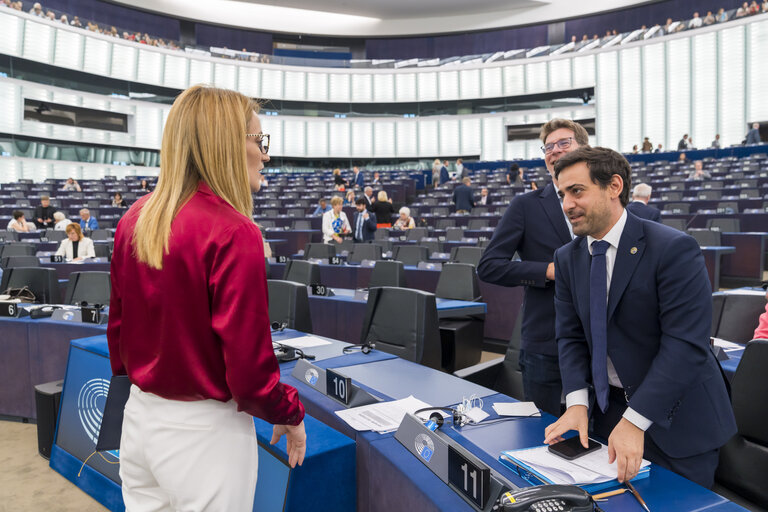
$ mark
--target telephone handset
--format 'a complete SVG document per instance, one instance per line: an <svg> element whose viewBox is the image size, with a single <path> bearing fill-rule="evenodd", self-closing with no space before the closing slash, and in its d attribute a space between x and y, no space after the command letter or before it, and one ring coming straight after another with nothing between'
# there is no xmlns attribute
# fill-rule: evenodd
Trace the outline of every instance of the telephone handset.
<svg viewBox="0 0 768 512"><path fill-rule="evenodd" d="M507 512L543 512L547 511L568 512L592 512L594 508L594 503L589 493L576 486L570 485L544 485L522 489L518 491L504 493L500 499L501 509Z"/></svg>

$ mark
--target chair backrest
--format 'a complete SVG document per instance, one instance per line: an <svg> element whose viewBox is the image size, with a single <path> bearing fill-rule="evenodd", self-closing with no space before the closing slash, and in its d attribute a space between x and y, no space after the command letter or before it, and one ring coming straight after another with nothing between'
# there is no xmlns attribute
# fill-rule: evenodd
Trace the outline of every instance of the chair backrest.
<svg viewBox="0 0 768 512"><path fill-rule="evenodd" d="M704 190L698 192L697 197L700 200L719 200L722 196L722 192L719 190Z"/></svg>
<svg viewBox="0 0 768 512"><path fill-rule="evenodd" d="M295 230L310 230L312 229L310 220L302 219L293 220L292 227Z"/></svg>
<svg viewBox="0 0 768 512"><path fill-rule="evenodd" d="M359 263L365 260L373 260L371 261L381 260L382 256L382 247L378 245L362 243L354 244L354 248L346 260L350 263Z"/></svg>
<svg viewBox="0 0 768 512"><path fill-rule="evenodd" d="M269 279L268 284L269 300L269 317L271 322L286 323L287 327L308 333L312 333L312 326L307 287L300 283L290 281Z"/></svg>
<svg viewBox="0 0 768 512"><path fill-rule="evenodd" d="M667 203L662 210L669 211L675 213L690 213L690 204L686 203Z"/></svg>
<svg viewBox="0 0 768 512"><path fill-rule="evenodd" d="M472 230L476 230L484 228L489 226L490 224L488 219L470 219L468 225L468 229Z"/></svg>
<svg viewBox="0 0 768 512"><path fill-rule="evenodd" d="M732 293L722 294L724 300L716 331L714 335L715 337L738 343L746 343L751 340L757 325L757 320L766 307L765 294ZM720 295L716 294L713 298Z"/></svg>
<svg viewBox="0 0 768 512"><path fill-rule="evenodd" d="M443 249L442 242L436 239L430 239L424 238L419 241L419 245L426 247L429 255L436 253L441 253Z"/></svg>
<svg viewBox="0 0 768 512"><path fill-rule="evenodd" d="M377 260L371 274L368 286L370 288L386 286L391 287L405 287L406 285L404 264L399 261Z"/></svg>
<svg viewBox="0 0 768 512"><path fill-rule="evenodd" d="M768 410L761 398L768 394L768 374L765 370L768 365L768 340L756 340L748 344L731 383L731 396L733 409L738 429L737 434L724 446L720 449L720 459L716 475L717 481L760 507L768 508L768 488L765 484L765 473L768 466L768 429L764 428L768 420Z"/></svg>
<svg viewBox="0 0 768 512"><path fill-rule="evenodd" d="M417 241L424 237L428 237L428 229L423 227L416 227L406 231L406 240L413 240Z"/></svg>
<svg viewBox="0 0 768 512"><path fill-rule="evenodd" d="M0 268L23 267L41 267L40 260L35 256L5 256L0 259Z"/></svg>
<svg viewBox="0 0 768 512"><path fill-rule="evenodd" d="M111 286L110 277L110 273L101 271L86 271L82 272L74 272L70 274L69 281L65 295L64 304L78 304L82 303L108 305L110 300Z"/></svg>
<svg viewBox="0 0 768 512"><path fill-rule="evenodd" d="M370 288L361 337L361 343L371 342L375 343L376 349L393 354L404 359L435 369L440 369L442 354L435 295L420 290L392 287Z"/></svg>
<svg viewBox="0 0 768 512"><path fill-rule="evenodd" d="M436 228L439 229L445 229L456 226L456 222L455 219L438 219L436 224Z"/></svg>
<svg viewBox="0 0 768 512"><path fill-rule="evenodd" d="M401 245L395 247L393 259L403 262L404 265L415 266L420 262L428 260L428 250L426 247L418 245Z"/></svg>
<svg viewBox="0 0 768 512"><path fill-rule="evenodd" d="M289 260L286 265L283 277L284 280L300 283L306 286L313 284L320 284L320 268L318 264L300 260Z"/></svg>
<svg viewBox="0 0 768 512"><path fill-rule="evenodd" d="M474 265L463 263L447 263L443 265L436 288L435 295L440 298L467 301L475 301L481 298L479 280Z"/></svg>
<svg viewBox="0 0 768 512"><path fill-rule="evenodd" d="M0 247L0 257L15 256L34 256L36 247L32 244L20 243L13 243L11 244L6 244Z"/></svg>
<svg viewBox="0 0 768 512"><path fill-rule="evenodd" d="M336 246L330 244L318 243L308 243L305 245L304 256L305 259L329 259L337 255L336 250Z"/></svg>
<svg viewBox="0 0 768 512"><path fill-rule="evenodd" d="M689 229L688 232L699 244L701 247L706 246L721 246L721 233L718 231L712 231L708 229Z"/></svg>
<svg viewBox="0 0 768 512"><path fill-rule="evenodd" d="M740 232L740 220L737 218L716 218L712 219L708 219L706 223L706 228L714 231L725 232Z"/></svg>
<svg viewBox="0 0 768 512"><path fill-rule="evenodd" d="M102 243L94 244L94 251L96 257L110 259L111 257L111 251L109 245Z"/></svg>
<svg viewBox="0 0 768 512"><path fill-rule="evenodd" d="M67 237L66 231L62 230L57 230L49 229L45 231L43 236L48 239L49 242L59 242L63 240Z"/></svg>
<svg viewBox="0 0 768 512"><path fill-rule="evenodd" d="M464 236L464 232L463 228L454 227L446 228L446 233L445 237L446 241L461 241Z"/></svg>
<svg viewBox="0 0 768 512"><path fill-rule="evenodd" d="M57 275L55 269L38 267L34 268L30 267L12 267L4 270L0 284L0 292L4 291L9 288L20 288L26 286L35 294L37 303L59 303L60 299Z"/></svg>
<svg viewBox="0 0 768 512"><path fill-rule="evenodd" d="M461 263L465 263L477 266L482 256L483 248L479 247L460 246L452 248L451 253L451 262Z"/></svg>
<svg viewBox="0 0 768 512"><path fill-rule="evenodd" d="M717 206L718 211L724 210L727 213L740 213L739 203L735 201L724 201L718 203Z"/></svg>
<svg viewBox="0 0 768 512"><path fill-rule="evenodd" d="M19 239L18 233L11 231L0 231L0 236L3 240L8 241L18 241Z"/></svg>
<svg viewBox="0 0 768 512"><path fill-rule="evenodd" d="M492 385L492 389L519 400L524 400L524 395L522 374L519 367L519 358L521 346L521 330L523 317L522 306L518 309L517 318L513 330L500 370L497 375L495 381Z"/></svg>
<svg viewBox="0 0 768 512"><path fill-rule="evenodd" d="M687 226L687 222L685 219L669 218L662 218L662 224L676 229L681 231L685 231Z"/></svg>
<svg viewBox="0 0 768 512"><path fill-rule="evenodd" d="M91 231L90 236L92 240L104 241L108 240L111 236L111 232L107 229L98 229Z"/></svg>

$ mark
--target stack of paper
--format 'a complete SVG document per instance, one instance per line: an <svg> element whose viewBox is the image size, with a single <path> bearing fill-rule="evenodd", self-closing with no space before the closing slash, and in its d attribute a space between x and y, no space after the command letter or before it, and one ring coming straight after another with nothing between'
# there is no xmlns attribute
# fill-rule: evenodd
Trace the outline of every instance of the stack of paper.
<svg viewBox="0 0 768 512"><path fill-rule="evenodd" d="M407 413L415 413L418 409L428 408L429 404L410 396L404 399L368 405L359 407L334 411L338 416L357 431L375 431L379 433L386 433L396 430Z"/></svg>
<svg viewBox="0 0 768 512"><path fill-rule="evenodd" d="M282 345L297 349L303 349L331 344L331 342L315 336L307 335L304 336L286 339L279 339L278 342Z"/></svg>
<svg viewBox="0 0 768 512"><path fill-rule="evenodd" d="M494 403L493 407L496 413L500 416L525 417L540 417L541 415L539 410L533 402L504 402L500 403Z"/></svg>

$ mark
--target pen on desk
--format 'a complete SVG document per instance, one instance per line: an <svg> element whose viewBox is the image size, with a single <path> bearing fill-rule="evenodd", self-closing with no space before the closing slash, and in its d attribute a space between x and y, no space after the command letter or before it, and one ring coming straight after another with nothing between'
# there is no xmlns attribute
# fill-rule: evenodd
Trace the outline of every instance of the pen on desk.
<svg viewBox="0 0 768 512"><path fill-rule="evenodd" d="M649 508L643 499L639 494L632 484L631 485L630 481L626 481L625 484L629 490L634 496L646 512L650 512Z"/></svg>
<svg viewBox="0 0 768 512"><path fill-rule="evenodd" d="M603 499L621 494L622 494L628 491L629 490L625 488L621 488L613 491L603 493L594 495L592 495L593 500L598 500Z"/></svg>

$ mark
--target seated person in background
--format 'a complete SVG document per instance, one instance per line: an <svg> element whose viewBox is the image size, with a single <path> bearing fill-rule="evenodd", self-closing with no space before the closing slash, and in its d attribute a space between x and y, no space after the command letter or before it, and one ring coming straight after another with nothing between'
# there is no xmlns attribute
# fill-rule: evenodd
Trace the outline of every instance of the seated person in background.
<svg viewBox="0 0 768 512"><path fill-rule="evenodd" d="M348 181L341 176L341 172L339 168L335 169L334 169L333 173L334 185L337 187L342 186L346 186L348 185Z"/></svg>
<svg viewBox="0 0 768 512"><path fill-rule="evenodd" d="M142 179L141 181L141 185L140 192L145 193L151 192L152 190L147 180L146 179Z"/></svg>
<svg viewBox="0 0 768 512"><path fill-rule="evenodd" d="M27 232L34 231L35 227L33 223L26 221L25 217L23 212L19 210L15 210L12 214L13 218L9 222L7 226L7 231L23 232Z"/></svg>
<svg viewBox="0 0 768 512"><path fill-rule="evenodd" d="M94 244L91 239L84 237L79 224L75 223L70 223L66 228L67 239L62 240L59 248L55 254L59 256L64 256L65 260L70 261L81 261L87 258L95 258Z"/></svg>
<svg viewBox="0 0 768 512"><path fill-rule="evenodd" d="M317 207L313 213L313 216L322 215L327 212L331 210L331 207L327 204L327 200L325 198L321 198L318 202L318 206Z"/></svg>
<svg viewBox="0 0 768 512"><path fill-rule="evenodd" d="M383 184L380 177L380 173L377 171L375 172L374 173L372 185L381 185Z"/></svg>
<svg viewBox="0 0 768 512"><path fill-rule="evenodd" d="M116 192L114 195L112 202L112 206L114 207L127 208L128 204L126 202L123 198L120 192Z"/></svg>
<svg viewBox="0 0 768 512"><path fill-rule="evenodd" d="M354 242L366 242L374 240L374 235L377 228L376 216L366 209L367 204L365 200L360 198L355 201L356 213L354 214L353 233Z"/></svg>
<svg viewBox="0 0 768 512"><path fill-rule="evenodd" d="M484 205L489 205L492 203L492 199L490 195L489 196L489 191L487 187L482 187L481 192L480 198L476 201L476 206L479 205L486 206Z"/></svg>
<svg viewBox="0 0 768 512"><path fill-rule="evenodd" d="M520 168L518 164L512 163L506 175L506 180L508 185L513 186L524 186L524 171Z"/></svg>
<svg viewBox="0 0 768 512"><path fill-rule="evenodd" d="M680 164L684 164L688 162L687 158L685 154L686 153L680 153L678 160L678 161Z"/></svg>
<svg viewBox="0 0 768 512"><path fill-rule="evenodd" d="M758 326L754 332L753 339L768 339L768 302L766 305L766 311L760 315L758 322ZM766 298L768 301L768 291L766 294Z"/></svg>
<svg viewBox="0 0 768 512"><path fill-rule="evenodd" d="M67 180L61 189L63 191L75 191L80 192L81 188L77 181L70 177Z"/></svg>
<svg viewBox="0 0 768 512"><path fill-rule="evenodd" d="M399 213L399 217L392 228L403 231L405 230L415 228L415 222L409 213L411 213L409 208L404 206L400 208Z"/></svg>
<svg viewBox="0 0 768 512"><path fill-rule="evenodd" d="M331 209L323 214L322 225L323 243L329 243L333 240L337 243L342 243L342 236L351 233L351 227L345 212L342 211L343 201L341 197L335 196L331 199Z"/></svg>
<svg viewBox="0 0 768 512"><path fill-rule="evenodd" d="M386 192L382 190L378 193L376 202L368 209L376 215L378 227L390 227L391 223L392 215L395 214L395 210L392 204L392 200L388 197Z"/></svg>
<svg viewBox="0 0 768 512"><path fill-rule="evenodd" d="M90 211L86 208L82 208L79 212L81 219L80 226L83 231L87 230L92 231L98 228L98 223L96 219L90 215Z"/></svg>
<svg viewBox="0 0 768 512"><path fill-rule="evenodd" d="M663 151L663 145L659 143L655 151L653 152L658 153Z"/></svg>
<svg viewBox="0 0 768 512"><path fill-rule="evenodd" d="M49 196L45 195L40 197L41 204L35 208L35 217L36 223L38 228L49 228L54 227L54 222L53 218L54 208L50 204L50 200Z"/></svg>
<svg viewBox="0 0 768 512"><path fill-rule="evenodd" d="M346 194L343 205L346 206L352 206L356 204L355 194L353 190L349 190Z"/></svg>
<svg viewBox="0 0 768 512"><path fill-rule="evenodd" d="M632 192L632 201L625 208L637 217L661 223L661 211L652 206L648 206L648 202L651 196L652 188L650 185L643 183L639 183L634 188Z"/></svg>
<svg viewBox="0 0 768 512"><path fill-rule="evenodd" d="M68 219L67 219L64 213L60 211L58 211L53 214L53 218L55 222L54 231L65 231L67 226L72 222Z"/></svg>
<svg viewBox="0 0 768 512"><path fill-rule="evenodd" d="M700 160L696 160L694 163L694 170L688 175L687 180L698 180L711 179L711 174L707 171L703 170L703 162Z"/></svg>

